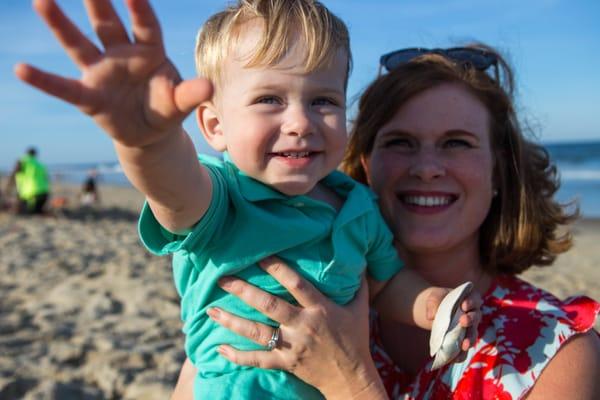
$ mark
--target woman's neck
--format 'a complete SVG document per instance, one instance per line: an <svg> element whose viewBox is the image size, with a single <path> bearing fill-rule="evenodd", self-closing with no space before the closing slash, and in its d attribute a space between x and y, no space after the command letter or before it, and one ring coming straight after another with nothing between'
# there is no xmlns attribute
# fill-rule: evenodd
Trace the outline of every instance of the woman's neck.
<svg viewBox="0 0 600 400"><path fill-rule="evenodd" d="M455 247L449 251L431 252L420 251L418 252L399 251L407 266L413 269L433 285L438 286L453 288L467 281L473 282L476 288L482 295L486 292L490 285L492 280L490 275L485 272L480 262L478 243L474 241L459 247Z"/></svg>

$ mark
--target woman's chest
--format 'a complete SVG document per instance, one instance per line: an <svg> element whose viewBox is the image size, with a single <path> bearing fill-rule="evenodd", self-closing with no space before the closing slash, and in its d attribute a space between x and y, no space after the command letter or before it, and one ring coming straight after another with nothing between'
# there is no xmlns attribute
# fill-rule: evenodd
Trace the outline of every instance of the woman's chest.
<svg viewBox="0 0 600 400"><path fill-rule="evenodd" d="M416 327L389 321L380 320L381 333L381 341L387 353L391 357L398 368L412 376L416 375L423 367L429 358L429 331L424 330Z"/></svg>

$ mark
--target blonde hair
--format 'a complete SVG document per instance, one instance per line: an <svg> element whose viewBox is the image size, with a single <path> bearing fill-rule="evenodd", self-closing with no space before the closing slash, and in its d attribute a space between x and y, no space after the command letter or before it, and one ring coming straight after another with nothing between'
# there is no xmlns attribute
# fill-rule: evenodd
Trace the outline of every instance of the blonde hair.
<svg viewBox="0 0 600 400"><path fill-rule="evenodd" d="M410 99L428 89L447 83L461 84L483 103L491 115L490 138L495 163L492 177L499 194L494 197L488 214L480 228L479 242L481 263L490 272L515 274L523 271L534 265L549 265L553 263L557 255L569 249L573 242L569 232L559 233L558 228L571 222L577 216L577 210L571 214L553 198L559 186L556 168L543 147L526 138L517 118L513 102L513 74L507 63L492 49L483 45L472 46L496 53L501 74L495 74L503 80L499 82L486 73L454 62L436 54L419 57L400 66L389 73L379 77L366 89L359 102L358 115L354 123L342 167L347 174L359 181L367 184L367 177L360 158L369 158L377 133L396 113Z"/></svg>
<svg viewBox="0 0 600 400"><path fill-rule="evenodd" d="M306 47L303 63L307 73L327 65L331 65L337 51L341 49L347 53L346 78L346 86L351 66L351 56L348 30L344 23L321 3L313 0L241 0L209 18L199 32L196 41L195 57L197 73L212 80L217 86L221 79L222 64L240 39L241 28L249 22L256 21L262 25L262 35L245 67L272 66L280 62L295 44L301 41Z"/></svg>

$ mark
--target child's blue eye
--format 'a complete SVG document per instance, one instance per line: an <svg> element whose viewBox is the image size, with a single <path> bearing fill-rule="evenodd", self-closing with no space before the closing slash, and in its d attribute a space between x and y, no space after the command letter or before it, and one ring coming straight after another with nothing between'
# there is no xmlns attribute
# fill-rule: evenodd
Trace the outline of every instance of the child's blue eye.
<svg viewBox="0 0 600 400"><path fill-rule="evenodd" d="M264 96L260 98L255 102L262 104L279 104L280 102L280 101L277 97L273 96Z"/></svg>

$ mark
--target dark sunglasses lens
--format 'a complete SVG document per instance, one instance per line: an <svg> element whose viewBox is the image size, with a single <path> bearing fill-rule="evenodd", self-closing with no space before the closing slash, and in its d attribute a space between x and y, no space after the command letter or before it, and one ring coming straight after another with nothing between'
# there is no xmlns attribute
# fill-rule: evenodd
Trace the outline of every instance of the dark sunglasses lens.
<svg viewBox="0 0 600 400"><path fill-rule="evenodd" d="M487 53L474 49L450 49L446 51L447 56L451 59L463 63L467 63L471 65L476 69L481 70L485 70L491 66L495 62L495 57L491 54Z"/></svg>
<svg viewBox="0 0 600 400"><path fill-rule="evenodd" d="M403 50L397 51L383 55L380 60L380 65L386 68L387 71L390 71L400 66L425 53L419 49L405 49Z"/></svg>

